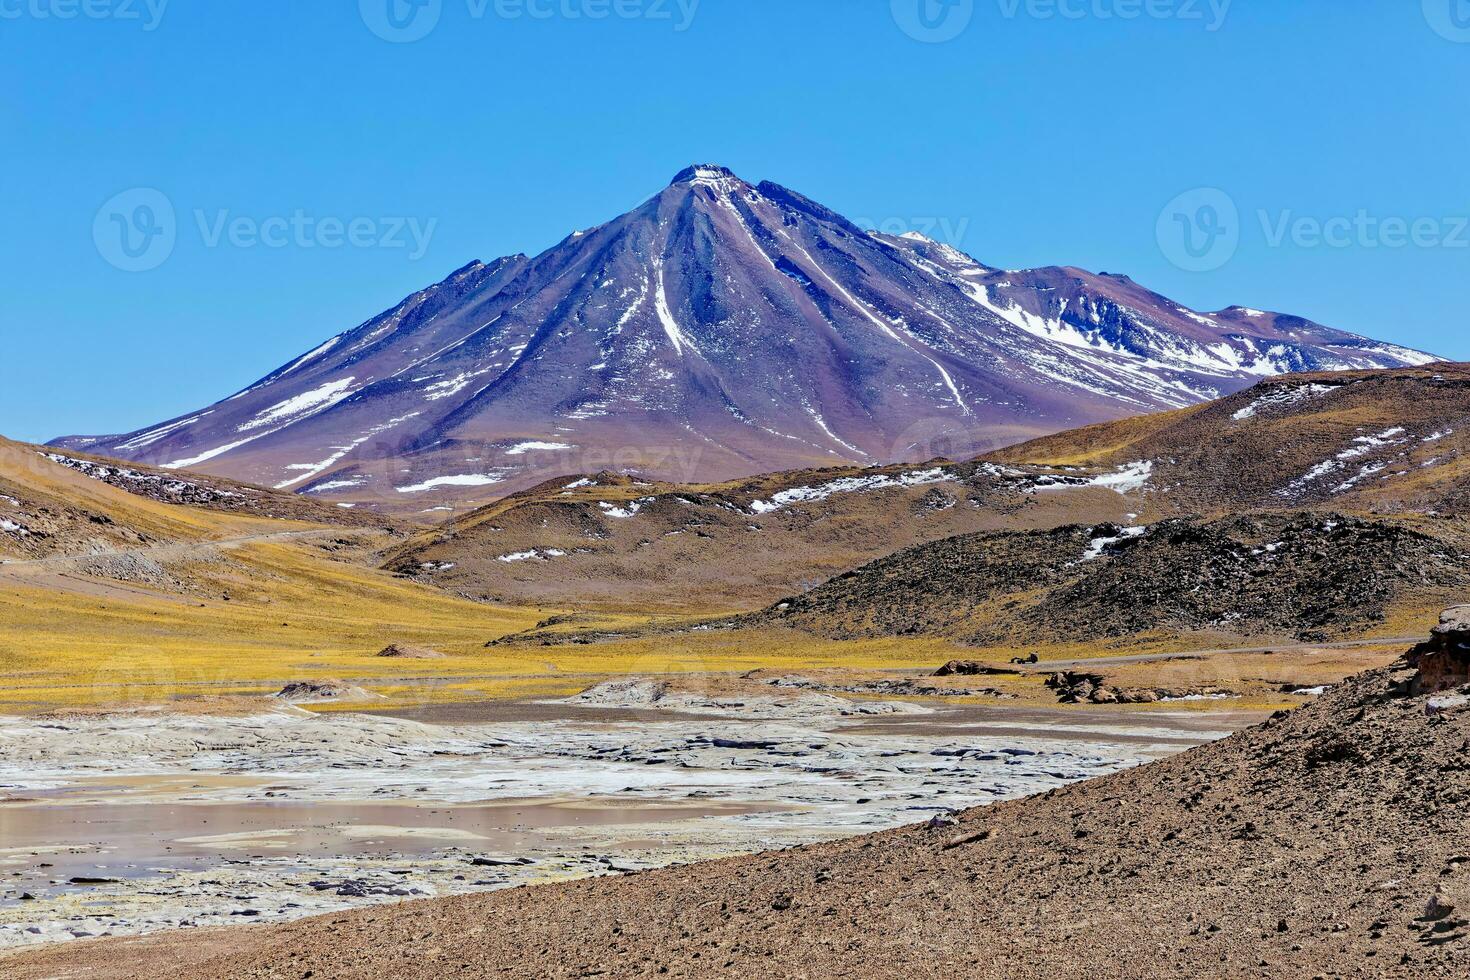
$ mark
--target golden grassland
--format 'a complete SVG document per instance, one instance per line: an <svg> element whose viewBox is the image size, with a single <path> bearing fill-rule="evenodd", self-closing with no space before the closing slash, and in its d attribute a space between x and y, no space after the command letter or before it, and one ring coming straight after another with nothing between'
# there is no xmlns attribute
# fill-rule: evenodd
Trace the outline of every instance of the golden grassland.
<svg viewBox="0 0 1470 980"><path fill-rule="evenodd" d="M357 682L396 701L437 701L570 694L613 675L744 671L761 667L929 667L954 655L944 641L880 641L856 643L737 636L732 634L662 636L592 645L485 647L486 642L531 628L558 610L494 606L467 601L378 570L330 559L298 543L252 543L230 548L222 566L193 566L231 597L192 598L140 587L102 587L53 574L0 576L0 713L20 713L60 707L154 703L186 696L270 692L293 680L329 677ZM428 647L447 655L442 659L394 659L375 656L389 642ZM651 616L598 615L598 628L617 629L648 624Z"/></svg>
<svg viewBox="0 0 1470 980"><path fill-rule="evenodd" d="M476 650L487 640L534 624L540 612L483 606L460 600L374 570L333 561L291 544L249 544L229 551L229 602L221 598L184 599L167 593L133 589L108 592L68 587L64 580L0 578L0 656L4 677L0 711L48 706L158 701L186 694L209 694L266 689L292 679L345 674L383 676L451 672L463 662L459 656L440 661L397 661L373 656L390 642L419 644L457 655Z"/></svg>
<svg viewBox="0 0 1470 980"><path fill-rule="evenodd" d="M512 644L487 647L486 642L533 628L563 610L474 603L376 569L331 558L306 542L251 542L223 549L222 560L189 565L190 579L209 583L215 592L197 597L67 578L59 574L0 574L0 715L58 708L156 703L188 696L269 693L294 680L332 677L356 683L388 698L387 705L571 695L609 676L735 674L756 670L930 671L950 659L975 659L999 664L1034 651L1045 661L1173 653L1243 644L1159 635L1117 644L1032 644L987 648L962 647L942 637L827 640L785 629L664 633L639 629L662 619L641 611L575 616L548 632L627 631L630 636L596 643ZM1319 684L1391 658L1392 645L1380 651L1340 651L1310 660L1281 655L1268 662L1272 681ZM1209 666L1170 667L1172 677L1197 683L1228 683L1261 672L1254 659L1231 655L1210 657ZM1362 638L1423 634L1440 606L1401 608ZM984 679L985 685L1014 693L1028 702L1051 701L1039 677ZM389 642L432 648L447 655L442 659L394 659L375 656ZM1148 684L1149 668L1130 668L1128 681ZM1284 703L1268 696L1261 706Z"/></svg>
<svg viewBox="0 0 1470 980"><path fill-rule="evenodd" d="M187 696L268 693L293 680L333 677L364 685L393 705L571 695L609 676L734 675L753 670L929 671L952 658L1000 663L1034 650L1046 661L1186 652L1203 644L1163 636L1125 645L1055 644L969 649L938 637L836 641L785 630L656 633L587 644L484 646L489 641L532 628L557 610L494 606L470 602L373 569L324 558L303 545L270 543L241 546L230 551L230 599L189 599L137 589L112 593L60 588L53 582L0 579L0 713L24 713L52 708L156 703ZM1266 679L1273 683L1323 683L1392 658L1397 646L1324 652L1316 656L1229 654L1157 667L1107 668L1129 682L1219 683ZM1038 676L982 678L984 683L1032 702L1051 701ZM1404 609L1371 633L1383 637L1423 632L1429 612ZM443 659L392 659L375 656L389 642L425 646L446 654ZM595 617L601 630L631 629L649 623L652 616L631 613ZM1291 701L1265 695L1230 707L1278 706ZM1204 711L1205 705L1169 705Z"/></svg>

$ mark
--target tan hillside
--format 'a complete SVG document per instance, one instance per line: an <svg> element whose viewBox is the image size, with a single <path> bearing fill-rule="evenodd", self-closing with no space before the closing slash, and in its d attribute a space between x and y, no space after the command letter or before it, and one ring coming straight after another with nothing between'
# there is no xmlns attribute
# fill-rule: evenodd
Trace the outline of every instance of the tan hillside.
<svg viewBox="0 0 1470 980"><path fill-rule="evenodd" d="M385 567L458 593L495 601L555 603L608 610L640 609L680 612L755 608L902 547L969 531L1048 527L1075 520L1124 520L1129 502L1112 490L1081 484L1056 493L1034 493L1034 481L1052 479L983 465L936 462L914 466L793 471L724 484L694 485L647 483L612 474L563 478L512 496L421 533L390 553Z"/></svg>
<svg viewBox="0 0 1470 980"><path fill-rule="evenodd" d="M380 517L216 478L116 464L66 452L72 465L55 462L46 448L0 441L0 714L62 706L154 703L179 695L265 693L292 681L321 674L371 678L385 690L404 689L403 678L428 674L450 679L422 689L440 697L453 692L453 678L488 672L478 655L486 639L527 628L546 613L475 604L373 568L370 556L402 536ZM452 654L441 659L378 658L388 643ZM531 663L506 661L492 668L508 674L527 671Z"/></svg>
<svg viewBox="0 0 1470 980"><path fill-rule="evenodd" d="M1048 529L1070 524L1143 524L1168 516L1217 515L1251 509L1461 513L1470 499L1470 365L1439 364L1424 368L1295 375L1269 379L1244 392L1201 406L1072 430L966 463L792 471L722 484L688 485L643 482L613 474L558 479L452 519L390 553L386 567L468 596L501 601L546 601L602 610L635 606L674 613L759 607L900 549L964 533Z"/></svg>
<svg viewBox="0 0 1470 980"><path fill-rule="evenodd" d="M349 527L389 526L391 522L371 514L210 476L125 464L88 455L0 439L0 558L28 558L97 553L161 543L241 536L290 522Z"/></svg>
<svg viewBox="0 0 1470 980"><path fill-rule="evenodd" d="M1076 429L992 453L985 458L1008 464L1114 466L1143 462L1151 467L1147 501L1151 507L1175 513L1211 512L1249 507L1325 506L1353 510L1464 512L1470 504L1470 364L1440 363L1421 368L1289 375L1267 380L1247 390L1201 406Z"/></svg>

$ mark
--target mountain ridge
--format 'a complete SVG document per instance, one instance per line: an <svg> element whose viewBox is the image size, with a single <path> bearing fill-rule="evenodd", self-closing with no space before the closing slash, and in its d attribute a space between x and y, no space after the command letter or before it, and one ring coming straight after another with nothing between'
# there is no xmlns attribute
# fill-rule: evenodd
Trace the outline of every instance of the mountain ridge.
<svg viewBox="0 0 1470 980"><path fill-rule="evenodd" d="M56 445L174 468L196 468L289 490L408 509L427 501L495 498L559 473L609 468L684 482L728 479L773 470L967 456L1077 425L1198 403L1288 370L1389 367L1430 362L1428 355L1289 316L1241 307L1198 314L1121 276L1060 266L1005 272L922 236L871 233L803 194L766 180L753 185L718 165L694 165L633 211L569 236L535 257L518 254L468 264L353 329L336 335L217 404L129 434L58 439Z"/></svg>

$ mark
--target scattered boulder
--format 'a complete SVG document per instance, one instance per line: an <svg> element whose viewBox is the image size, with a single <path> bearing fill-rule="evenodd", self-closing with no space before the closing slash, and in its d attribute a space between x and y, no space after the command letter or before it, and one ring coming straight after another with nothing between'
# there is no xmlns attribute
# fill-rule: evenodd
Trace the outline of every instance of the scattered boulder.
<svg viewBox="0 0 1470 980"><path fill-rule="evenodd" d="M1057 692L1059 700L1063 703L1078 703L1090 700L1103 682L1103 678L1099 675L1081 674L1063 670L1049 676L1045 682L1045 686Z"/></svg>
<svg viewBox="0 0 1470 980"><path fill-rule="evenodd" d="M1441 893L1435 893L1426 904L1423 916L1423 921L1438 921L1446 918L1455 912L1456 906Z"/></svg>
<svg viewBox="0 0 1470 980"><path fill-rule="evenodd" d="M644 678L611 679L595 685L569 700L579 704L594 706L625 708L655 707L670 694L670 685L666 682Z"/></svg>
<svg viewBox="0 0 1470 980"><path fill-rule="evenodd" d="M1121 688L1109 686L1102 676L1064 671L1050 675L1045 682L1045 686L1057 692L1058 701L1068 704L1084 703L1099 704L1146 704L1169 700L1223 699L1234 696L1233 692L1216 687L1200 686L1177 689L1155 688Z"/></svg>
<svg viewBox="0 0 1470 980"><path fill-rule="evenodd" d="M991 666L977 661L967 660L951 660L934 672L933 676L939 677L952 676L1014 675L1020 672L1004 668Z"/></svg>

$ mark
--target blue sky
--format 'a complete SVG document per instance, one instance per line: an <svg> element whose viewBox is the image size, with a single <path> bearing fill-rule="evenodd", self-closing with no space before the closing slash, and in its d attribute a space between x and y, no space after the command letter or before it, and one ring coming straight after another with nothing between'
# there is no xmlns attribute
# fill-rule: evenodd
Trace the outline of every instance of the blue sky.
<svg viewBox="0 0 1470 980"><path fill-rule="evenodd" d="M1200 310L1236 303L1302 314L1325 323L1470 360L1463 301L1470 264L1470 137L1462 101L1470 86L1470 4L1462 0L1233 0L840 0L428 0L389 23L381 0L0 0L0 433L20 439L130 430L214 401L472 259L539 250L648 198L687 162L715 162L796 188L853 218L955 241L982 261L1010 268L1060 263L1122 273ZM1238 214L1237 245L1195 262L1168 241L1166 204L1198 217L1220 190ZM152 238L134 237L142 256L119 254L113 212L138 236L161 226L138 211L138 187L157 191L176 216L171 252L153 269Z"/></svg>

